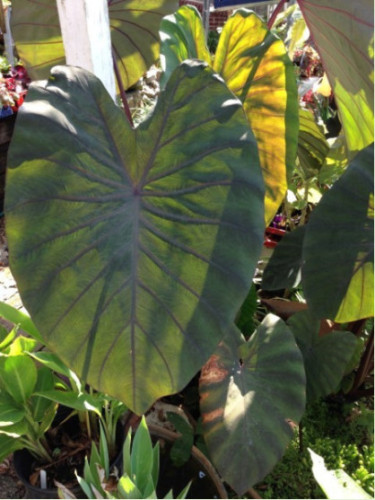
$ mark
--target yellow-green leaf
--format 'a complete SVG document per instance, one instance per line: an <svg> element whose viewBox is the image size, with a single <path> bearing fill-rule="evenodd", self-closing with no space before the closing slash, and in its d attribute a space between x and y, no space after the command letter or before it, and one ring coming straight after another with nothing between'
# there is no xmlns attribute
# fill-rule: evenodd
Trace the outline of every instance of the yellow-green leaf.
<svg viewBox="0 0 375 500"><path fill-rule="evenodd" d="M298 133L298 110L297 89L294 70L283 43L278 37L269 31L261 19L251 11L242 8L229 18L223 29L212 66L214 70L222 76L230 90L242 101L246 115L256 138L263 175L266 186L265 205L265 216L266 224L270 222L281 204L287 189L287 172L293 170L296 157ZM198 11L190 7L182 7L174 15L164 19L161 24L161 53L166 77L185 58L201 58L210 63L204 40L202 28L196 28L201 21Z"/></svg>
<svg viewBox="0 0 375 500"><path fill-rule="evenodd" d="M301 9L313 38L334 93L348 146L351 151L359 151L374 141L374 81L373 62L374 28L373 22L374 16L374 5L373 0L350 1L334 0L298 0Z"/></svg>
<svg viewBox="0 0 375 500"><path fill-rule="evenodd" d="M246 114L257 141L261 165L266 186L265 207L265 216L266 224L272 220L285 195L287 187L287 171L293 169L296 155L298 128L297 90L293 67L288 57L283 42L270 32L260 18L250 11L243 9L236 12L226 23L220 38L213 69L221 74L232 92L240 98L243 103Z"/></svg>

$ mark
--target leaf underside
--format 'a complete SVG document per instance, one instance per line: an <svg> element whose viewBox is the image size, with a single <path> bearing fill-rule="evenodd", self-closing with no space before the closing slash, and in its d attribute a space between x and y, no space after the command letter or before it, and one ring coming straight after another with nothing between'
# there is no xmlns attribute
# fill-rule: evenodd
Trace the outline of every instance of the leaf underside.
<svg viewBox="0 0 375 500"><path fill-rule="evenodd" d="M297 89L293 66L286 52L283 42L270 32L260 18L250 10L241 9L228 19L221 33L217 50L212 65L213 69L223 77L228 87L241 101L257 142L266 189L265 202L265 224L270 222L278 209L285 195L287 187L287 171L293 171L296 156L298 132L298 114ZM202 23L198 12L194 7L182 6L176 13L162 20L160 33L162 61L166 79L173 69L186 58L200 58L210 63L211 58L205 43L204 30L198 28Z"/></svg>
<svg viewBox="0 0 375 500"><path fill-rule="evenodd" d="M311 33L315 46L319 53L335 96L341 121L343 125L348 146L351 151L359 151L373 142L374 138L374 86L373 59L374 5L372 0L363 0L359 2L354 2L338 0L298 0L302 12Z"/></svg>
<svg viewBox="0 0 375 500"><path fill-rule="evenodd" d="M177 8L177 0L118 0L109 0L108 4L113 55L117 62L125 90L135 84L144 73L159 58L159 46L158 29L162 17ZM12 4L12 31L20 58L27 67L30 77L36 80L48 77L52 67L61 64L65 64L65 54L61 34L56 3L49 0L41 0L37 2L30 0L14 0Z"/></svg>
<svg viewBox="0 0 375 500"><path fill-rule="evenodd" d="M97 389L120 399L137 413L143 413L158 397L181 390L209 357L228 326L232 322L248 290L262 244L264 188L255 143L240 104L206 64L188 61L174 72L152 115L135 130L131 129L120 108L115 106L99 80L85 70L69 67L56 67L48 84L32 84L26 104L21 109L10 150L5 204L11 264L24 303L47 344L73 370Z"/></svg>

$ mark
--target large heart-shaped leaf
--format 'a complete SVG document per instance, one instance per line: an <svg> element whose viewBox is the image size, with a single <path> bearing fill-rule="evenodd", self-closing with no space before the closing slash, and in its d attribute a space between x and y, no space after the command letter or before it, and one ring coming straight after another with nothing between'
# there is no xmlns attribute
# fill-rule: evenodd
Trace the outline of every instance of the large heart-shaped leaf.
<svg viewBox="0 0 375 500"><path fill-rule="evenodd" d="M302 282L306 298L311 310L321 318L330 318L340 322L346 322L373 316L374 299L373 280L374 266L373 262L374 230L373 224L374 150L373 145L360 152L342 176L324 196L311 215L307 227L303 245L303 253L304 265L302 271Z"/></svg>
<svg viewBox="0 0 375 500"><path fill-rule="evenodd" d="M24 302L46 342L69 367L99 390L121 399L136 412L143 413L158 397L181 390L213 352L227 325L231 324L247 292L262 245L264 189L256 145L240 103L206 64L189 61L174 72L152 115L135 130L130 127L120 108L116 107L98 79L84 70L68 67L54 68L50 82L32 85L26 103L21 110L10 150L6 194L7 225L11 265Z"/></svg>
<svg viewBox="0 0 375 500"><path fill-rule="evenodd" d="M212 64L214 70L221 75L232 92L240 98L243 103L246 114L257 141L262 169L266 186L265 211L266 225L272 220L285 195L287 187L287 170L292 171L295 165L298 131L298 112L296 79L293 67L282 41L269 31L261 19L251 11L242 8L229 18L222 31L214 60ZM206 47L203 29L196 28L202 23L198 11L192 7L183 6L173 15L163 20L161 24L161 51L166 77L185 57L198 58L210 61L210 55Z"/></svg>
<svg viewBox="0 0 375 500"><path fill-rule="evenodd" d="M345 373L347 366L353 355L357 346L358 340L351 332L341 331L333 331L323 336L319 336L321 322L312 315L310 311L306 310L295 314L288 320L288 324L295 337L304 359L306 375L306 394L308 401L312 401L321 397L327 396L336 390Z"/></svg>
<svg viewBox="0 0 375 500"><path fill-rule="evenodd" d="M298 422L302 416L305 404L305 376L303 360L292 333L283 321L273 315L268 315L247 343L234 332L227 336L202 370L200 382L201 409L202 413L204 435L212 460L225 480L241 495L268 473L281 457L293 433L288 420Z"/></svg>
<svg viewBox="0 0 375 500"><path fill-rule="evenodd" d="M369 145L374 139L374 90L373 59L374 5L372 0L351 1L333 0L298 0L301 9L314 41L315 46L320 55L338 105L339 113L349 148L353 151L358 151Z"/></svg>
<svg viewBox="0 0 375 500"><path fill-rule="evenodd" d="M135 83L159 56L159 44L158 31L161 18L177 8L177 0L108 0L113 55L117 62L121 75L124 88L128 88ZM27 67L30 75L34 80L48 77L51 68L56 65L65 63L65 56L58 16L56 2L49 0L41 0L37 2L30 0L12 0L12 31L20 57Z"/></svg>

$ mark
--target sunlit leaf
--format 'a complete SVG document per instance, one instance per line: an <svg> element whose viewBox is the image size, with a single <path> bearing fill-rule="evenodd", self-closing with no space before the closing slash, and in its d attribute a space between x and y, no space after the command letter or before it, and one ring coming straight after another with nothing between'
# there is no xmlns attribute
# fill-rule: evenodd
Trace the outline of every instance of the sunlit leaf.
<svg viewBox="0 0 375 500"><path fill-rule="evenodd" d="M332 0L298 0L301 9L314 41L314 45L320 56L335 96L349 149L353 151L359 151L374 141L374 85L373 62L374 5L373 0L352 1Z"/></svg>
<svg viewBox="0 0 375 500"><path fill-rule="evenodd" d="M215 353L201 370L200 391L204 438L215 466L223 477L240 496L268 473L282 456L289 441L294 434L288 420L298 422L303 414L305 402L305 375L302 357L292 333L282 320L271 314L266 317L248 342L241 340L239 333L231 332L219 345Z"/></svg>
<svg viewBox="0 0 375 500"><path fill-rule="evenodd" d="M329 146L323 132L322 128L317 125L313 114L309 110L299 109L299 126L298 149L297 155L298 157L299 167L304 179L305 180L318 175L320 169L324 163L329 150Z"/></svg>
<svg viewBox="0 0 375 500"><path fill-rule="evenodd" d="M131 129L121 109L115 106L99 80L86 71L68 67L55 68L50 82L31 86L26 104L21 108L9 155L6 194L7 227L11 266L23 300L47 344L70 368L100 391L115 396L138 413L143 413L159 397L182 389L210 356L237 312L247 293L263 241L263 206L264 188L255 143L240 103L206 64L190 61L180 66L173 74L152 115L135 130Z"/></svg>
<svg viewBox="0 0 375 500"><path fill-rule="evenodd" d="M160 26L160 35L162 47L161 52L161 64L163 71L161 78L161 84L164 88L173 70L183 61L189 59L199 59L211 64L211 55L207 47L205 34L200 15L195 7L191 6L181 6L177 12L162 19Z"/></svg>
<svg viewBox="0 0 375 500"><path fill-rule="evenodd" d="M134 84L159 57L159 43L158 32L160 21L163 16L177 9L177 0L108 0L113 55L118 63L124 87L127 88ZM34 79L47 78L52 67L56 65L65 63L65 56L58 16L56 2L49 0L41 0L37 2L30 0L12 0L12 31L20 57L27 67L30 76Z"/></svg>
<svg viewBox="0 0 375 500"><path fill-rule="evenodd" d="M292 171L295 163L298 128L298 115L297 92L294 69L286 52L283 42L270 32L260 18L252 12L242 9L229 18L221 34L213 66L215 71L222 75L228 86L243 102L246 114L257 141L260 159L266 186L265 213L266 225L270 222L278 209L286 193L286 175L288 170Z"/></svg>
<svg viewBox="0 0 375 500"><path fill-rule="evenodd" d="M221 34L212 68L223 77L230 90L243 102L245 112L257 141L261 165L266 186L265 209L265 220L267 225L272 220L285 195L287 187L287 172L294 168L296 155L298 128L297 88L294 70L283 43L278 37L269 31L261 19L251 11L241 9L228 19ZM184 57L201 57L209 62L209 55L204 43L202 29L197 30L197 24L202 23L197 10L190 7L181 7L177 13L161 23L161 50L165 71L168 75Z"/></svg>
<svg viewBox="0 0 375 500"><path fill-rule="evenodd" d="M364 500L374 498L359 486L358 482L353 479L342 469L328 470L322 457L308 448L309 453L312 461L312 471L316 480L324 492L328 499L356 500L360 499Z"/></svg>
<svg viewBox="0 0 375 500"><path fill-rule="evenodd" d="M318 205L312 213L306 231L303 247L303 258L305 262L302 271L302 282L306 298L311 310L321 318L331 318L341 322L345 322L373 316L374 299L373 290L374 231L373 210L368 209L373 203L374 149L372 144L359 154L332 188L326 192Z"/></svg>

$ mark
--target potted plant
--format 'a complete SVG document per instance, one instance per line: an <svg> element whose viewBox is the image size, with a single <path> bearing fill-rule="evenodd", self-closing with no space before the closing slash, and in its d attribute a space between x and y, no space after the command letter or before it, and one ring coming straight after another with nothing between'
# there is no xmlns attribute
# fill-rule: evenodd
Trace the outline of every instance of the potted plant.
<svg viewBox="0 0 375 500"><path fill-rule="evenodd" d="M103 394L99 394L85 388L77 376L62 363L57 356L44 350L39 341L40 337L30 319L10 306L1 303L0 308L1 315L11 321L21 321L5 336L0 345L1 354L0 361L0 434L1 450L0 461L13 452L15 469L24 485L30 498L57 498L57 491L53 480L65 481L67 488L75 484L74 468L83 469L83 460L90 447L91 439L98 441L100 428L106 437L109 459L114 462L121 449L124 433L120 419L127 409L123 404ZM18 325L22 324L23 335L18 334Z"/></svg>
<svg viewBox="0 0 375 500"><path fill-rule="evenodd" d="M248 293L263 241L264 223L273 217L286 191L286 171L291 157L294 165L298 131L298 111L295 79L282 42L252 13L243 9L232 16L221 34L213 65L206 52L194 12L185 9L164 21L162 28L166 66L163 87L153 113L134 129L94 76L82 69L62 66L53 69L50 81L33 85L21 110L10 152L6 196L7 225L11 263L23 300L50 349L94 388L119 398L138 415L145 413L157 398L180 391L199 370L203 433L213 462L226 481L241 495L266 474L280 458L293 432L289 421L299 422L304 410L306 388L305 363L292 326L269 314L247 339L233 322ZM350 149L364 149L374 138L367 128L372 113L366 89L363 103L365 123L357 123L346 110L358 105L358 94L352 90L352 71L333 54L342 50L341 44L353 44L359 56L349 60L359 70L358 87L367 89L371 65L367 56L367 25L369 2L364 1L355 16L351 2L334 2L331 11L319 1L312 6L298 0L320 50L332 63L325 68L331 81L340 73L340 82L334 90ZM366 235L370 234L368 198L361 197L361 235L341 258L350 280L342 281L336 272L332 278L322 264L334 258L330 244L323 254L314 247L314 227L321 225L319 206L325 218L325 201L321 201L308 222L312 231L306 241L306 288L314 315L336 318L348 288L354 289L355 304L364 305L362 273L351 275L357 259L371 273ZM370 147L358 156L358 167L347 171L349 180L372 179L367 168ZM321 293L322 274L331 282L341 285L330 294L329 309L321 309L327 302ZM335 35L315 21L325 13L334 27ZM279 151L278 171L266 174L274 151ZM349 42L346 34L347 22L357 35ZM349 304L356 315L364 314ZM310 337L315 340L313 322ZM181 54L191 58L181 62ZM281 125L273 116L281 116Z"/></svg>
<svg viewBox="0 0 375 500"><path fill-rule="evenodd" d="M190 488L190 483L185 486L177 496L173 496L172 488L164 497L157 496L157 486L159 482L160 451L159 440L153 448L146 420L143 416L133 438L131 429L129 429L128 434L124 443L122 456L123 460L123 471L120 476L117 470L111 471L109 465L107 444L103 433L101 434L100 449L93 442L90 458L85 460L84 478L79 477L79 483L87 498L185 498ZM60 498L75 498L69 490L60 485Z"/></svg>

